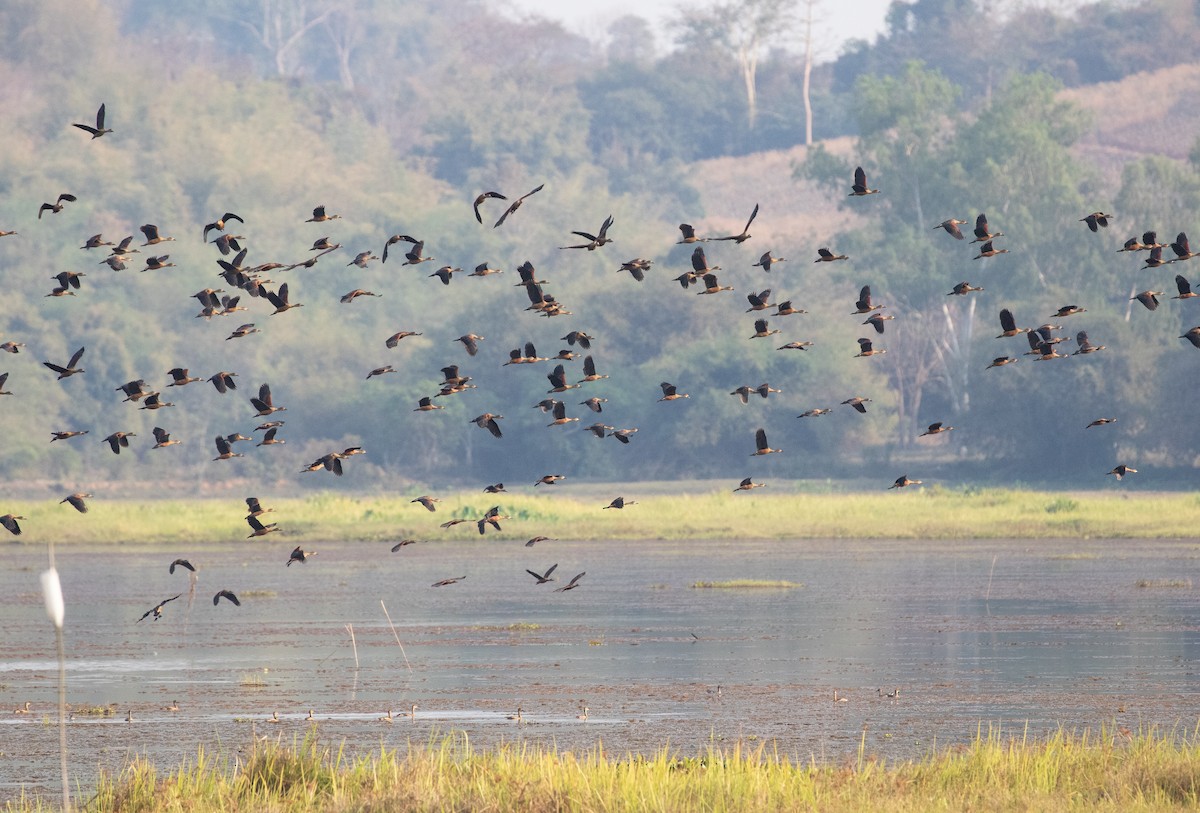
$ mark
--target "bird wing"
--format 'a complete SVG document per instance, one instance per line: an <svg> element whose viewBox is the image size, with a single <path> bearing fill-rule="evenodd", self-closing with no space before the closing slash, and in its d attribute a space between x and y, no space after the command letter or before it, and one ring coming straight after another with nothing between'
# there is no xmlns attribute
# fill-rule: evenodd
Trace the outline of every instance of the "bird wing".
<svg viewBox="0 0 1200 813"><path fill-rule="evenodd" d="M603 223L600 229L598 236L599 240L606 240L607 231L613 224L614 220L612 215L610 214Z"/></svg>

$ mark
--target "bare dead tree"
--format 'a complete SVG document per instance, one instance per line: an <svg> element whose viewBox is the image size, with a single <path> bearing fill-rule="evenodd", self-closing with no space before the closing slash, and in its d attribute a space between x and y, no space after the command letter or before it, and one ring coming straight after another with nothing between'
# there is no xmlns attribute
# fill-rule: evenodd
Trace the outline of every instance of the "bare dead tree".
<svg viewBox="0 0 1200 813"><path fill-rule="evenodd" d="M306 34L326 21L338 8L328 3L311 4L306 0L260 0L261 17L257 23L247 19L225 16L224 19L248 30L256 41L270 54L277 76L286 77L294 74L295 64L291 57L294 50Z"/></svg>
<svg viewBox="0 0 1200 813"><path fill-rule="evenodd" d="M353 53L359 42L360 34L360 23L356 0L346 0L337 11L322 22L322 26L329 38L336 56L340 83L345 90L352 91L356 88L350 60Z"/></svg>
<svg viewBox="0 0 1200 813"><path fill-rule="evenodd" d="M770 45L784 36L793 25L792 0L729 0L729 2L717 2L703 8L681 7L682 41L694 45L716 46L731 55L737 63L746 94L748 123L750 130L755 127L758 115L757 92L757 70L760 59Z"/></svg>
<svg viewBox="0 0 1200 813"><path fill-rule="evenodd" d="M804 52L804 65L802 93L805 111L805 146L811 146L813 142L813 115L810 94L810 84L813 61L813 34L814 10L820 0L803 0Z"/></svg>

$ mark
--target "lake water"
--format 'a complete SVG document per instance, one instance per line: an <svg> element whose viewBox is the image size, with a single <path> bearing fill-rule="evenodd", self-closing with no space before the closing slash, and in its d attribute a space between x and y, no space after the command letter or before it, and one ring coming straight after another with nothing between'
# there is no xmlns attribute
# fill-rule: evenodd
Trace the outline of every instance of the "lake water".
<svg viewBox="0 0 1200 813"><path fill-rule="evenodd" d="M1200 707L1200 608L1193 584L1200 548L1196 540L937 541L599 541L420 543L390 554L387 543L327 543L306 563L285 567L292 544L270 539L185 550L112 548L57 551L67 605L68 701L75 710L114 704L113 716L76 715L68 730L72 781L90 789L99 768L117 770L134 754L170 769L204 749L232 756L257 734L303 737L311 708L321 740L356 754L465 731L474 747L521 741L564 749L651 753L667 745L687 757L715 744L771 742L783 756L838 763L865 750L888 760L915 757L974 738L981 727L1040 737L1061 728L1195 727ZM46 565L44 549L10 544L0 556L0 801L29 791L53 797L59 787L55 642L42 606L38 574ZM789 589L695 589L692 583L732 579L788 580L802 586ZM189 573L167 567L179 555L198 566L194 602L189 602ZM158 621L136 619L158 602L179 593ZM558 562L557 581L538 586L525 568L541 572ZM210 602L222 587L240 594L242 607ZM416 703L415 719L377 722L390 708L397 716ZM584 570L577 590L553 592ZM462 583L434 588L434 581L464 575ZM392 617L403 653L385 617L381 599ZM506 719L521 706L523 723ZM31 714L12 714L28 700Z"/></svg>

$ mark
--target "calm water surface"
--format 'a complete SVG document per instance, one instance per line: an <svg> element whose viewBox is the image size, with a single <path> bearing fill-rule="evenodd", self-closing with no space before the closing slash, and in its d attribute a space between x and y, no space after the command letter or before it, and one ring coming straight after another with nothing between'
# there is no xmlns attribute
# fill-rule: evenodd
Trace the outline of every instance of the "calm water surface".
<svg viewBox="0 0 1200 813"><path fill-rule="evenodd" d="M602 743L608 753L654 752L666 745L690 756L712 744L773 742L782 755L836 762L856 754L860 745L886 759L908 758L973 738L981 726L1037 736L1060 728L1195 726L1200 712L1200 611L1193 585L1200 553L1197 541L644 541L420 543L392 554L380 543L327 543L309 563L285 567L291 544L274 540L191 550L105 549L58 552L67 606L68 699L74 709L116 704L114 716L75 715L68 732L73 781L88 789L100 768L115 770L138 754L167 769L195 756L198 747L232 756L258 733L300 738L312 708L321 739L360 753L465 731L476 747L517 740L580 751ZM25 791L53 795L59 784L53 639L36 576L45 566L45 551L9 545L0 556L0 801ZM782 578L802 585L791 589L693 589L693 582ZM166 572L177 555L199 567L193 598L187 571ZM179 593L158 621L134 622L157 602ZM212 605L211 596L224 587L241 595L242 606ZM537 586L524 568L541 572L558 562L557 582ZM390 708L397 715L416 703L416 718L377 722ZM587 573L575 591L553 592L581 570ZM433 589L433 581L464 575L460 584ZM27 700L33 705L29 716L10 713ZM381 599L391 615L403 652L384 615ZM520 705L525 723L507 720ZM833 703L835 689L850 701Z"/></svg>

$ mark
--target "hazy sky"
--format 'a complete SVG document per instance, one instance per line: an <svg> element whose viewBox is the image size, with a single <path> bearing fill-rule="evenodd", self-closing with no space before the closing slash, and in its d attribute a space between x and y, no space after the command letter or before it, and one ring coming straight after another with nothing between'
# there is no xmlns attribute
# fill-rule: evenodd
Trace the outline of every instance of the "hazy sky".
<svg viewBox="0 0 1200 813"><path fill-rule="evenodd" d="M665 48L670 42L664 21L678 14L678 6L687 5L681 0L500 0L497 5L508 5L520 11L530 12L562 21L568 30L601 41L610 22L626 14L636 14L650 21L658 31L660 48ZM821 60L835 58L845 40L856 37L871 40L883 30L885 15L891 0L824 0L818 4L818 14L821 19L817 35Z"/></svg>

